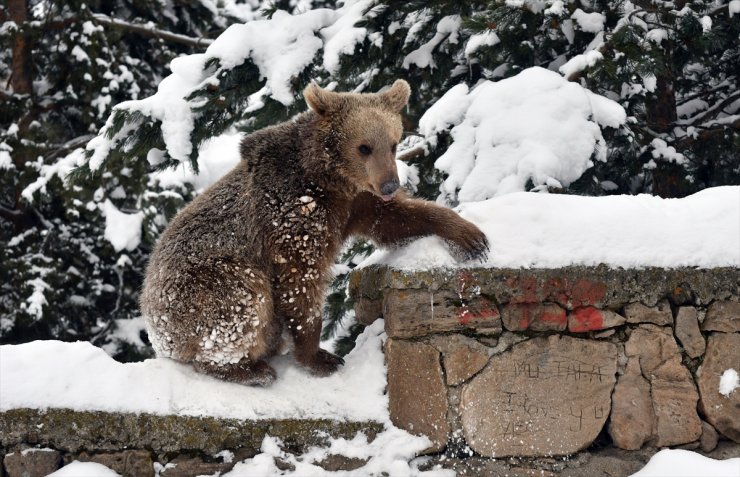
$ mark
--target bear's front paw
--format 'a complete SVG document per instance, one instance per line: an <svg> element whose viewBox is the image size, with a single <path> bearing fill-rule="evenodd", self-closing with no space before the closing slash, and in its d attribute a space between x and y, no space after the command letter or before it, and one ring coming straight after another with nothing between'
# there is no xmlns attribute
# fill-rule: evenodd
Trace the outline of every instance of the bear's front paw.
<svg viewBox="0 0 740 477"><path fill-rule="evenodd" d="M483 262L487 259L490 248L488 240L486 236L478 227L471 223L467 223L466 227L456 230L453 236L448 239L451 250L456 259L460 261L468 261L475 260Z"/></svg>
<svg viewBox="0 0 740 477"><path fill-rule="evenodd" d="M314 375L322 377L327 376L335 372L339 367L339 366L344 364L344 360L340 357L329 352L323 349L319 349L319 351L311 361L304 364Z"/></svg>

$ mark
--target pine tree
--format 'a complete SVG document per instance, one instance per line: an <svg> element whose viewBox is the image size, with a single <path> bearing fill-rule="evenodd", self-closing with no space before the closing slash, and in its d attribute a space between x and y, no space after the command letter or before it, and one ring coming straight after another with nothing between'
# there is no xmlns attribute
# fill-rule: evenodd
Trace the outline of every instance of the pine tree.
<svg viewBox="0 0 740 477"><path fill-rule="evenodd" d="M556 191L591 195L646 192L677 197L709 186L737 183L740 178L738 92L740 16L729 3L598 0L588 4L562 1L384 2L365 0L307 2L277 1L257 15L257 3L239 8L230 3L213 12L200 5L178 4L177 10L142 10L138 2L120 0L106 10L96 3L74 9L53 3L43 14L47 25L67 23L78 36L39 24L27 30L45 32L40 36L6 23L0 31L1 42L30 41L40 53L24 87L13 74L12 96L1 112L0 167L14 167L12 185L3 184L3 234L15 244L2 257L5 270L23 270L6 278L0 329L20 329L2 338L11 341L41 328L37 336L50 336L75 326L38 318L27 310L30 296L56 291L64 280L72 280L73 295L64 291L40 309L52 316L85 317L76 334L103 344L110 333L110 320L136 315L136 292L149 248L172 214L193 196L192 186L163 191L156 179L159 170L186 166L198 171L200 146L224 132L249 132L287 119L304 109L300 93L310 80L345 91L376 91L401 76L412 84L412 97L404 118L407 134L400 154L411 164L412 186L419 196L436 200L443 176L433 165L453 140L445 130L432 139L414 134L425 111L454 86L506 79L532 66L547 68L623 105L629 117L627 125L605 132L608 161L597 162L578 180ZM368 243L347 244L327 301L325 337L339 333L338 346L346 352L361 327L354 324L346 292L347 274L372 248ZM143 234L139 245L130 251L114 251L105 236L103 211L112 206L131 215L140 214ZM166 66L176 54L200 51L203 37L213 38L237 17L250 21L227 32L202 56L185 56L174 61L170 78ZM89 250L100 260L72 266L59 257L43 266L42 261L65 248L84 258ZM25 64L9 57L15 47L0 51L0 73L5 77ZM76 45L91 60L87 69L56 65L68 61ZM19 194L40 177L38 188L46 187L27 204ZM34 92L33 81L48 85L47 96L57 95L56 103L42 100L43 93ZM65 116L42 110L63 100ZM58 179L74 167L75 186ZM100 129L85 151L76 149ZM72 278L70 265L87 279ZM111 108L118 101L147 98ZM44 232L44 223L52 223L54 232ZM65 42L65 52L53 49ZM145 22L158 25L155 32Z"/></svg>
<svg viewBox="0 0 740 477"><path fill-rule="evenodd" d="M473 16L466 24L472 31L496 34L497 44L482 47L474 54L482 64L499 65L505 75L514 74L524 67L538 65L562 71L573 81L578 81L593 91L619 101L630 115L629 128L610 138L610 159L605 163L599 163L572 187L572 191L591 194L648 192L667 197L683 196L706 187L737 183L740 170L740 159L735 152L740 142L738 79L740 19L730 11L730 5L701 1L679 2L620 1L598 1L590 5L553 1L545 8L537 2L489 2L487 9ZM606 191L593 185L610 184Z"/></svg>
<svg viewBox="0 0 740 477"><path fill-rule="evenodd" d="M0 91L0 169L4 169L0 181L0 232L6 245L0 252L2 290L0 302L0 342L9 343L52 338L68 340L83 339L106 347L121 359L129 359L147 351L126 340L113 338L117 321L137 316L137 297L148 252L158 230L154 226L144 230L142 242L114 248L106 237L105 213L134 212L162 221L174 214L190 197L191 190L181 190L179 196L152 185L145 163L133 162L111 169L97 182L70 184L64 177L84 160L84 147L104 122L115 103L152 95L171 58L203 46L205 35L216 35L237 18L233 14L249 15L250 9L230 3L221 11L212 11L202 3L172 5L153 9L134 1L103 2L11 0L6 8L0 7L0 76L8 81L9 89Z"/></svg>

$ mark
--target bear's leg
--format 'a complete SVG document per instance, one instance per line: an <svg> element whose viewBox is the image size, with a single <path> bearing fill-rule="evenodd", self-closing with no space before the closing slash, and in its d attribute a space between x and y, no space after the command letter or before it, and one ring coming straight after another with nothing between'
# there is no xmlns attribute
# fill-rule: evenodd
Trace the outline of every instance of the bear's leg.
<svg viewBox="0 0 740 477"><path fill-rule="evenodd" d="M265 386L270 384L276 379L277 375L275 371L266 361L262 360L254 362L244 359L235 364L218 365L208 362L195 362L193 367L197 371L226 381L249 385L258 385Z"/></svg>
<svg viewBox="0 0 740 477"><path fill-rule="evenodd" d="M323 287L303 282L283 280L286 285L278 288L275 293L276 311L289 331L293 339L294 350L293 351L296 361L317 376L327 376L334 372L344 363L343 359L319 347L322 324L321 306L323 297ZM299 286L294 286L289 283L303 283Z"/></svg>
<svg viewBox="0 0 740 477"><path fill-rule="evenodd" d="M197 371L222 379L247 384L266 384L274 379L275 373L265 361L275 353L282 333L282 323L275 319L271 284L265 274L255 267L221 259L211 263L205 262L196 267L165 271L152 276L145 291L146 296L142 310L147 318L150 337L159 355L192 364Z"/></svg>

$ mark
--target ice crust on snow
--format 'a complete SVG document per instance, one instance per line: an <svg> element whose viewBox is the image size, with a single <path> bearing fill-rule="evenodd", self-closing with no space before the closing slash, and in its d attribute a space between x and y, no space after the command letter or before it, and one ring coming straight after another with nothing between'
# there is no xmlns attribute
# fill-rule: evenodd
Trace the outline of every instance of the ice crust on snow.
<svg viewBox="0 0 740 477"><path fill-rule="evenodd" d="M480 202L465 203L457 208L461 216L478 225L490 241L491 251L485 263L461 263L452 257L446 244L437 237L421 238L402 248L378 250L360 265L384 264L405 270L471 266L527 268L531 267L554 268L570 265L606 265L623 268L696 266L701 267L740 266L740 186L726 186L707 189L682 199L664 199L650 195L590 197L526 192L510 194Z"/></svg>
<svg viewBox="0 0 740 477"><path fill-rule="evenodd" d="M740 458L733 458L719 461L690 451L678 449L664 449L654 455L643 469L642 469L630 477L695 477L699 475L715 477L738 477L740 469Z"/></svg>
<svg viewBox="0 0 740 477"><path fill-rule="evenodd" d="M388 422L387 398L385 394L386 374L381 347L384 323L380 320L366 329L358 339L356 348L346 357L344 366L333 375L325 378L314 377L295 364L289 356L276 357L272 362L278 372L278 379L268 388L253 387L224 382L195 372L191 366L160 358L137 363L118 363L102 350L87 342L37 341L25 344L0 346L0 411L17 408L45 409L49 407L116 412L148 413L160 415L180 415L246 419L321 418L329 419Z"/></svg>
<svg viewBox="0 0 740 477"><path fill-rule="evenodd" d="M614 101L595 94L549 70L534 66L513 77L496 82L485 81L468 91L465 84L454 86L421 117L419 130L434 146L437 133L453 126L450 132L453 142L447 150L435 163L435 167L448 175L441 187L441 200L454 203L482 200L498 195L524 190L528 180L535 185L556 184L567 186L592 166L591 157L606 160L606 146L599 126L617 127L626 121L625 110Z"/></svg>

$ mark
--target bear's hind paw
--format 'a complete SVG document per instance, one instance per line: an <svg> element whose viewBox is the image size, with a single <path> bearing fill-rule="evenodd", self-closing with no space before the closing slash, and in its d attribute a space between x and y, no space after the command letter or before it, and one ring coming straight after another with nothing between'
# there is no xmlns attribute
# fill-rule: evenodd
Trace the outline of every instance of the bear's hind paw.
<svg viewBox="0 0 740 477"><path fill-rule="evenodd" d="M339 366L344 364L344 359L323 349L319 349L316 355L309 362L302 363L313 375L321 377L329 376L338 370Z"/></svg>

